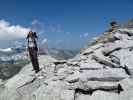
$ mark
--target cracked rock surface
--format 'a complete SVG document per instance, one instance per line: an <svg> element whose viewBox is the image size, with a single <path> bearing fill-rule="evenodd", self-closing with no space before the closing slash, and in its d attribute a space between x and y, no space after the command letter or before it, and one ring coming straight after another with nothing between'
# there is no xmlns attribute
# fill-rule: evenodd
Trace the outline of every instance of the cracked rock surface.
<svg viewBox="0 0 133 100"><path fill-rule="evenodd" d="M89 44L89 46L79 54L75 57L71 59L62 61L56 60L48 56L41 57L39 58L40 62L41 71L40 71L38 76L36 78L34 75L31 64L26 66L16 75L12 78L8 80L3 84L0 84L0 100L133 100L133 29L124 28L126 29L119 29L115 32L110 35L105 34L97 39L94 40L92 44ZM43 78L39 78L40 75Z"/></svg>

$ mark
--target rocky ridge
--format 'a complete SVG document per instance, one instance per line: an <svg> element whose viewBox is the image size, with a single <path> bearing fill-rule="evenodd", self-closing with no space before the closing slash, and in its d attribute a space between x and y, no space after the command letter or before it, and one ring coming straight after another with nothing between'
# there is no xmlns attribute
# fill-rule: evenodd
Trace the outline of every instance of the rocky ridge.
<svg viewBox="0 0 133 100"><path fill-rule="evenodd" d="M132 62L133 56L133 29L123 28L118 28L115 32L111 33L106 32L101 36L97 38L91 43L90 43L88 47L75 57L73 59L65 60L56 60L52 58L48 57L50 62L44 61L45 57L39 58L40 60L41 71L39 73L38 77L34 77L34 73L32 70L32 66L30 65L25 66L17 75L3 83L1 83L0 90L0 100L132 100L133 98L133 60ZM39 76L44 77L40 79Z"/></svg>

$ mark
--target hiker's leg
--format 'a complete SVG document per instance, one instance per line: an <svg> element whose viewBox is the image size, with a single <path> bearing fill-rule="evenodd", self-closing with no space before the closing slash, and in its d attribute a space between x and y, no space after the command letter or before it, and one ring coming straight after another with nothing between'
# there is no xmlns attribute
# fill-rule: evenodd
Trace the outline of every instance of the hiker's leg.
<svg viewBox="0 0 133 100"><path fill-rule="evenodd" d="M36 73L39 72L40 68L39 70L39 65L38 61L37 52L35 49L33 52L34 56L33 57L34 65L33 66Z"/></svg>
<svg viewBox="0 0 133 100"><path fill-rule="evenodd" d="M35 67L37 72L41 71L40 70L38 60L37 58L36 62L36 66Z"/></svg>
<svg viewBox="0 0 133 100"><path fill-rule="evenodd" d="M38 71L39 73L39 66L37 56L36 50L35 52L34 48L29 48L29 51L30 59L32 63L33 68L37 74Z"/></svg>
<svg viewBox="0 0 133 100"><path fill-rule="evenodd" d="M38 59L34 59L35 62L34 67L36 73L40 71L39 66Z"/></svg>
<svg viewBox="0 0 133 100"><path fill-rule="evenodd" d="M29 53L30 59L32 63L32 66L34 66L34 58L33 49L31 48L29 48Z"/></svg>

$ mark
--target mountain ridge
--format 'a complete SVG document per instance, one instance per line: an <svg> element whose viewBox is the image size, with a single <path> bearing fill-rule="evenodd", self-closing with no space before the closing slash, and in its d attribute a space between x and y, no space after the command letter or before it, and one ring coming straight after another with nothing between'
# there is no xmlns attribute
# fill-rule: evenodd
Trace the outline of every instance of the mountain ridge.
<svg viewBox="0 0 133 100"><path fill-rule="evenodd" d="M57 60L47 55L48 60L44 59L47 57L43 57L39 58L41 70L36 78L34 75L31 64L26 66L16 75L12 78L8 80L3 84L1 86L0 100L45 100L89 100L132 100L133 98L133 61L132 62L133 56L133 28L124 27L120 27L113 32L106 32L101 36L97 38L90 43L88 47L83 50L77 55L73 58L68 60ZM43 77L40 80L39 76Z"/></svg>

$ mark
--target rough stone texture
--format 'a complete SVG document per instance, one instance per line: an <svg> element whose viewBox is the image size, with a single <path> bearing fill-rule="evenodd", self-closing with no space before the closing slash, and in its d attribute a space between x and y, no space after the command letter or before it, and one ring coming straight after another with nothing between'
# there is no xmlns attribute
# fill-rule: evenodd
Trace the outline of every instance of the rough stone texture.
<svg viewBox="0 0 133 100"><path fill-rule="evenodd" d="M106 33L102 36L95 39L88 47L75 57L66 61L59 61L52 58L48 56L43 57L43 56L39 58L41 70L38 74L38 76L34 75L31 64L26 66L16 75L12 78L4 82L0 82L0 100L133 100L133 60L133 29L129 29L125 28L126 29L119 29L115 32L111 34Z"/></svg>

